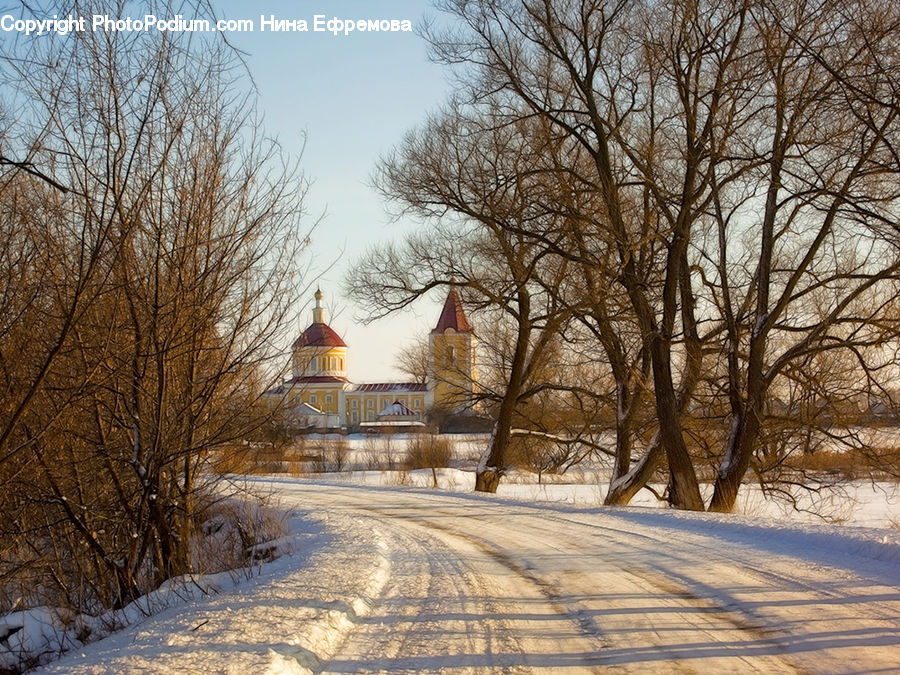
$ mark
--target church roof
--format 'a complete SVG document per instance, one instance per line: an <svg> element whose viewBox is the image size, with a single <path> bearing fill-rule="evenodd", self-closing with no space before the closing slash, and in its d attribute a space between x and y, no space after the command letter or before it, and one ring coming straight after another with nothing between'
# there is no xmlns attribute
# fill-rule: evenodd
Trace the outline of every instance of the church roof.
<svg viewBox="0 0 900 675"><path fill-rule="evenodd" d="M315 306L313 310L313 322L292 345L293 350L305 347L348 347L341 337L325 322L325 309L322 304L323 294L321 290L317 289L315 295Z"/></svg>
<svg viewBox="0 0 900 675"><path fill-rule="evenodd" d="M335 331L331 327L324 323L312 323L293 344L294 349L305 347L346 347L347 345Z"/></svg>
<svg viewBox="0 0 900 675"><path fill-rule="evenodd" d="M286 381L285 384L346 384L350 381L345 377L326 375L315 375L313 376L306 376L294 377Z"/></svg>
<svg viewBox="0 0 900 675"><path fill-rule="evenodd" d="M471 328L468 322L456 289L451 287L446 299L440 316L437 324L432 333L436 334L445 332L447 328L451 328L457 332L471 332Z"/></svg>
<svg viewBox="0 0 900 675"><path fill-rule="evenodd" d="M295 414L310 415L320 415L324 414L324 412L305 402L303 402L293 410Z"/></svg>
<svg viewBox="0 0 900 675"><path fill-rule="evenodd" d="M391 383L367 383L355 385L352 391L359 392L366 392L370 393L375 392L385 393L390 392L423 392L427 391L427 383Z"/></svg>

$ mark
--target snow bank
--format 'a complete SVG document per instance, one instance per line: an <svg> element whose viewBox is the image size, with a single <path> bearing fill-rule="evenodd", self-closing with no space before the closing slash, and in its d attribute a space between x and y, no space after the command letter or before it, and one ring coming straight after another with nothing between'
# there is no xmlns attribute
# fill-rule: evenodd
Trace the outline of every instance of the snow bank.
<svg viewBox="0 0 900 675"><path fill-rule="evenodd" d="M391 573L387 542L377 529L362 531L345 517L324 515L320 517L296 516L289 521L295 552L263 566L263 573L227 588L217 586L218 593L175 604L94 644L87 645L46 666L44 673L140 672L311 673L338 650L349 631L371 611L372 603L380 594Z"/></svg>
<svg viewBox="0 0 900 675"><path fill-rule="evenodd" d="M0 618L0 671L8 670L13 671L46 663L67 652L80 649L122 628L139 624L147 618L167 609L196 602L211 595L231 592L260 572L259 564L254 568L249 567L209 575L186 575L167 580L160 587L120 609L108 611L98 616L79 614L65 608L39 607L10 613ZM299 535L295 534L258 545L259 554L250 556L253 561L273 560L292 553L297 548Z"/></svg>
<svg viewBox="0 0 900 675"><path fill-rule="evenodd" d="M72 635L70 629L73 619L70 614L58 609L46 607L38 607L27 610L13 612L0 619L0 671L14 671L23 667L31 667L47 660L77 645L77 639Z"/></svg>
<svg viewBox="0 0 900 675"><path fill-rule="evenodd" d="M12 670L39 665L71 650L78 649L123 627L135 624L169 607L195 601L210 594L231 591L239 585L242 577L250 578L252 570L244 569L225 573L197 576L184 576L170 579L157 589L119 610L112 610L98 616L78 614L64 608L40 607L10 613L0 619L0 670ZM283 550L288 543L284 541L281 545ZM271 549L276 558L278 553Z"/></svg>
<svg viewBox="0 0 900 675"><path fill-rule="evenodd" d="M860 480L840 484L837 488L817 492L796 488L791 495L798 505L795 510L789 500L778 501L767 498L756 484L744 484L738 498L736 512L764 519L785 519L808 523L825 522L865 527L900 528L900 484L883 481L875 482ZM348 445L347 471L332 473L309 473L304 476L314 482L355 485L424 488L432 487L432 472L394 470L405 458L410 437L407 433L386 436L357 434L341 437ZM589 459L562 475L544 474L539 485L535 473L513 469L500 481L499 496L520 500L589 505L602 504L610 479L609 462ZM474 471L479 458L491 440L489 434L456 434L448 436L456 447L451 468L437 469L439 489L454 492L471 492L474 488ZM885 445L900 439L900 429L888 428L859 429L867 442ZM665 508L650 491L642 490L633 498L631 506ZM311 446L331 437L312 435L304 441ZM708 503L711 496L712 484L702 484L701 488ZM652 486L660 495L665 489L665 485L657 484Z"/></svg>
<svg viewBox="0 0 900 675"><path fill-rule="evenodd" d="M776 520L815 523L827 522L857 527L896 528L900 523L900 484L887 482L851 481L840 485L834 490L825 490L819 493L798 490L795 497L799 511L788 503L765 498L757 485L744 484L738 499L737 512L765 521ZM502 479L497 496L520 501L591 506L602 504L608 483L608 473L594 470L576 470L563 475L545 475L539 485L534 473L513 471ZM373 470L355 470L341 473L325 473L309 474L303 478L313 483L378 487L432 488L433 480L431 470L401 471ZM456 468L437 469L439 490L466 493L474 489L475 477L473 471ZM666 504L658 501L651 492L644 490L635 495L630 507L666 508ZM293 483L293 479L276 476L262 476L254 478L262 482ZM711 496L712 486L704 484L701 488L707 501ZM664 484L652 485L659 494L665 490Z"/></svg>

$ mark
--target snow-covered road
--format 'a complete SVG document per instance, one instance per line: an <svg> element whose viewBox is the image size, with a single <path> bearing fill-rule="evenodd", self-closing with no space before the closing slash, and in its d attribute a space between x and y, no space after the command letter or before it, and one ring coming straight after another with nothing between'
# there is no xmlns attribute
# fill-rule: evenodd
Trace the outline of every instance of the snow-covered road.
<svg viewBox="0 0 900 675"><path fill-rule="evenodd" d="M302 564L268 581L264 577L232 597L223 595L202 606L170 610L130 631L131 636L110 638L55 666L62 669L154 670L388 672L488 671L790 672L874 672L900 668L900 537L896 532L812 526L768 527L746 519L634 509L608 509L515 503L495 498L396 488L354 487L286 480L273 483L284 503L322 521L329 536L318 535L319 549ZM205 619L202 630L188 629Z"/></svg>

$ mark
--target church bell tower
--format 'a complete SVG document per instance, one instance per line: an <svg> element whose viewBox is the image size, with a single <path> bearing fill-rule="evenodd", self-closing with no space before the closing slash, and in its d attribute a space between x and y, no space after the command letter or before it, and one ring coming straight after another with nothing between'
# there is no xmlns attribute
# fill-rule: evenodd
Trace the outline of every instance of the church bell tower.
<svg viewBox="0 0 900 675"><path fill-rule="evenodd" d="M454 412L459 412L471 408L477 375L475 360L476 338L468 322L456 289L451 286L437 324L430 334L429 339L430 348L429 383L432 390L434 407Z"/></svg>

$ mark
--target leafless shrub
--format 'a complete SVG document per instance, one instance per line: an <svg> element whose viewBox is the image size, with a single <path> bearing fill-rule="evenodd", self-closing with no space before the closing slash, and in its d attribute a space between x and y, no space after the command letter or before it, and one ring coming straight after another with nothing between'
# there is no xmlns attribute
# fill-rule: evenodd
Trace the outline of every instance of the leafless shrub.
<svg viewBox="0 0 900 675"><path fill-rule="evenodd" d="M350 447L349 442L344 437L329 439L325 446L325 454L334 472L340 472L348 468L348 463L350 455Z"/></svg>
<svg viewBox="0 0 900 675"><path fill-rule="evenodd" d="M364 441L363 448L368 468L372 470L395 470L397 466L397 461L398 443L393 433L389 431L384 433L367 435Z"/></svg>
<svg viewBox="0 0 900 675"><path fill-rule="evenodd" d="M449 436L443 436L436 434L417 434L410 437L407 447L407 457L405 465L407 469L431 469L434 487L438 486L436 469L449 467L455 451L455 444Z"/></svg>
<svg viewBox="0 0 900 675"><path fill-rule="evenodd" d="M320 473L333 472L340 472L348 468L348 464L350 455L350 445L346 438L342 437L327 438L318 447L318 452L315 456L313 465L315 471Z"/></svg>
<svg viewBox="0 0 900 675"><path fill-rule="evenodd" d="M511 457L511 464L536 473L540 484L544 474L563 474L580 463L592 454L592 448L581 442L555 438L550 434L528 433L523 430L517 430L513 435L510 441Z"/></svg>
<svg viewBox="0 0 900 675"><path fill-rule="evenodd" d="M545 461L551 450L553 444L547 439L522 435L515 435L510 439L509 448L509 461L511 466L537 473L540 484L542 475L550 470Z"/></svg>
<svg viewBox="0 0 900 675"><path fill-rule="evenodd" d="M391 484L400 487L408 487L413 485L412 477L409 472L405 470L401 470L393 473Z"/></svg>
<svg viewBox="0 0 900 675"><path fill-rule="evenodd" d="M449 467L454 454L455 444L451 437L435 434L417 434L410 437L407 446L407 458L405 464L407 469L438 468Z"/></svg>
<svg viewBox="0 0 900 675"><path fill-rule="evenodd" d="M268 498L248 498L244 497L213 501L197 516L198 534L192 545L192 555L195 573L204 574L247 568L251 564L265 558L266 545L286 535L288 530L284 511Z"/></svg>

